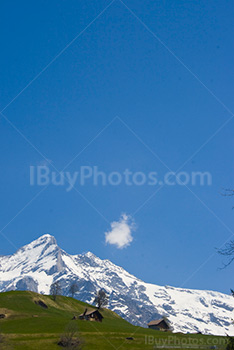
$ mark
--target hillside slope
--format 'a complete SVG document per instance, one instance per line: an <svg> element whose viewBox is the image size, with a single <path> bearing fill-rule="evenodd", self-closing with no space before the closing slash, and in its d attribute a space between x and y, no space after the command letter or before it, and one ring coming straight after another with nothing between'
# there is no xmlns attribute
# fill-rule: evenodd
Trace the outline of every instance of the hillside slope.
<svg viewBox="0 0 234 350"><path fill-rule="evenodd" d="M59 248L54 237L47 234L18 250L14 255L0 257L0 291L19 290L28 290L48 294L52 282L60 280L64 295L69 295L69 287L72 281L78 281L79 289L76 298L85 302L91 303L97 290L102 288L110 295L109 308L133 324L145 327L149 321L165 316L169 319L175 332L191 333L200 331L205 334L225 335L227 333L234 336L234 327L232 322L234 307L234 298L218 292L184 289L165 286L159 286L143 282L120 267L107 260L102 260L91 253L71 255Z"/></svg>
<svg viewBox="0 0 234 350"><path fill-rule="evenodd" d="M161 332L134 326L130 324L112 311L107 309L101 310L101 312L104 317L102 323L78 320L72 320L73 316L77 316L85 310L83 309L93 307L89 305L71 298L60 296L54 302L50 296L40 295L33 292L21 292L15 291L13 292L0 293L0 314L4 314L6 317L0 320L0 332L4 333L5 341L2 345L0 342L0 349L26 350L57 350L62 349L58 344L61 335L69 324L75 325L79 331L79 336L84 342L83 350L111 350L115 349L132 350L152 350L153 346L167 344L171 347L180 345L184 349L195 349L199 343L199 349L206 349L216 345L220 349L224 349L226 342L226 337L220 337L197 335L172 334L167 332ZM39 301L44 303L44 307L37 305ZM129 337L134 339L128 340Z"/></svg>

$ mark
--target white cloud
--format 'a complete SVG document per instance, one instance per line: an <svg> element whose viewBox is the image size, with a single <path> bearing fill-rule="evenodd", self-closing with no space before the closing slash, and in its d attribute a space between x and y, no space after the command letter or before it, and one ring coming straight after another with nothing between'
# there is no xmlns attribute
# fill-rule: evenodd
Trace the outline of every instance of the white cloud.
<svg viewBox="0 0 234 350"><path fill-rule="evenodd" d="M105 233L105 241L107 244L116 245L117 248L120 249L124 248L130 245L130 244L133 240L132 232L135 230L135 224L132 218L126 214L122 214L119 220L120 221L115 221L111 223L111 231Z"/></svg>

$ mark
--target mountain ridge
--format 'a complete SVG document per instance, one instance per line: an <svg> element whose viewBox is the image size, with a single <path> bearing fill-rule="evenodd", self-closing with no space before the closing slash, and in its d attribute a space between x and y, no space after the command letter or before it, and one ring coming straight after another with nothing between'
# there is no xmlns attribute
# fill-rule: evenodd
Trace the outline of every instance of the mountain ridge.
<svg viewBox="0 0 234 350"><path fill-rule="evenodd" d="M59 247L54 236L47 233L19 249L13 255L0 256L0 291L19 290L30 290L44 294L48 294L52 283L56 280L60 281L64 295L69 295L69 285L76 280L80 289L75 296L78 300L91 303L97 290L103 288L109 295L109 308L133 324L146 327L149 321L165 316L169 321L174 331L188 333L200 332L207 334L225 335L226 333L234 335L234 327L232 323L232 314L234 310L234 298L222 293L211 291L202 291L195 289L178 288L170 286L160 286L145 282L132 275L121 267L116 265L107 259L103 260L99 258L91 252L73 255L67 253Z"/></svg>

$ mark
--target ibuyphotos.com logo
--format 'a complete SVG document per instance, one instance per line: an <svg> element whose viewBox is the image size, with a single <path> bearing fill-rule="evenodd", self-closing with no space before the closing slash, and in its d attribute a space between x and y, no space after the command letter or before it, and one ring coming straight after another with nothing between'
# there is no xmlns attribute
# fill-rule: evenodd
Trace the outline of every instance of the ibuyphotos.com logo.
<svg viewBox="0 0 234 350"><path fill-rule="evenodd" d="M151 345L153 350L160 349L203 349L201 350L210 349L225 349L228 342L228 338L220 337L202 337L182 336L178 336L174 335L162 337L155 337L151 335L147 335L149 336L145 336L145 345Z"/></svg>
<svg viewBox="0 0 234 350"><path fill-rule="evenodd" d="M65 171L60 172L54 171L48 166L44 165L38 166L30 166L30 186L47 186L51 184L55 186L64 186L67 192L71 191L74 187L79 186L91 185L96 186L117 186L121 185L132 186L173 186L177 185L182 186L212 186L212 177L210 172L192 172L191 173L183 171L176 173L170 171L160 177L157 171L144 172L142 171L131 171L130 169L126 169L122 172L118 171L107 172L99 169L98 166L81 166L78 171L73 172Z"/></svg>

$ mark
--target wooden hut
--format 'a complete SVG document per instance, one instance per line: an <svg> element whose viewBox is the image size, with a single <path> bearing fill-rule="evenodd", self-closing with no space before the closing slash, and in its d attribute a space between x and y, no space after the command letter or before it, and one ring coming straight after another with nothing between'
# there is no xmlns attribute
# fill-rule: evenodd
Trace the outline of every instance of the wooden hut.
<svg viewBox="0 0 234 350"><path fill-rule="evenodd" d="M156 330L165 331L171 330L170 329L170 327L167 321L163 318L162 319L156 320L154 320L148 323L148 328Z"/></svg>
<svg viewBox="0 0 234 350"><path fill-rule="evenodd" d="M100 322L102 322L103 317L100 312L96 309L90 309L92 310L85 309L84 314L83 312L80 316L79 314L79 319L84 320Z"/></svg>

